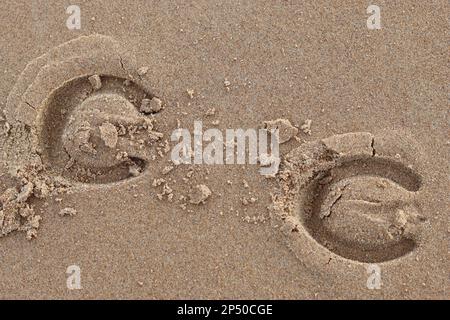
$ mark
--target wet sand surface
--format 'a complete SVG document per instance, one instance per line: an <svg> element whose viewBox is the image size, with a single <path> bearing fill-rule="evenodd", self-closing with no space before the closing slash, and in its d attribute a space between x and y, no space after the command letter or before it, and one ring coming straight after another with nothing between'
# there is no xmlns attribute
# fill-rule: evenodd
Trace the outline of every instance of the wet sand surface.
<svg viewBox="0 0 450 320"><path fill-rule="evenodd" d="M70 299L119 298L158 299L189 298L307 299L384 298L447 298L448 292L449 179L449 111L445 88L448 80L446 2L426 3L380 1L382 30L367 30L367 1L314 1L298 3L294 1L197 1L187 4L182 1L80 1L82 30L67 30L65 1L5 1L0 4L1 45L0 118L0 138L0 195L12 188L26 192L24 181L33 183L34 191L25 199L34 212L25 218L39 216L38 229L33 223L0 237L0 298L53 298ZM45 181L44 185L57 185L56 192L41 197L42 173L14 176L12 168L34 162L37 154L51 165L51 177L62 175L64 165L58 150L76 142L47 132L45 153L32 151L33 141L23 136L20 126L7 123L25 121L30 128L42 129L42 121L24 106L23 92L11 95L21 78L30 83L29 98L48 98L42 88L65 85L51 108L72 103L85 86L93 85L91 95L122 91L120 64L134 77L149 95L138 100L147 99L161 99L162 109L150 112L156 123L135 129L163 134L151 154L129 147L130 159L143 158L148 164L144 171L137 162L123 161L133 177L124 176L123 167L104 174L102 183L93 184L90 175L75 168L64 177L76 181L76 187ZM295 136L279 146L283 162L275 179L261 176L257 165L178 165L172 169L165 142L177 126L193 130L194 121L202 120L205 128L262 128L265 122L283 118L298 129L289 131ZM82 64L100 65L104 56L116 79L101 79L102 89L95 80L65 84L64 76L71 73L70 50L54 49L69 41L98 33L114 40L96 53L97 35L79 46ZM300 199L314 197L308 185L318 182L338 195L323 195L322 208L329 202L326 222L310 219ZM354 201L366 201L364 192L384 206L387 219L393 219L394 232L377 219L371 232L364 234L366 223L359 214L369 207L355 207ZM113 163L108 147L129 143L110 126L103 126L99 136L107 146L98 152ZM43 65L50 66L48 76L22 72L33 60L54 50L54 55ZM382 283L380 290L367 289L367 267L374 262L380 267ZM80 266L82 290L67 290L67 267L73 265ZM86 166L94 166L89 159L74 153L69 155ZM67 132L75 134L84 128L75 121ZM329 173L343 180L321 182ZM112 124L113 106L103 116ZM377 228L393 237L379 239ZM132 121L139 121L147 112L134 114ZM383 184L384 191L380 193L370 183ZM361 231L363 235L357 241L350 236ZM56 116L47 111L44 121ZM311 168L314 177L304 177ZM114 49L124 57L113 57ZM358 159L345 167L352 156Z"/></svg>

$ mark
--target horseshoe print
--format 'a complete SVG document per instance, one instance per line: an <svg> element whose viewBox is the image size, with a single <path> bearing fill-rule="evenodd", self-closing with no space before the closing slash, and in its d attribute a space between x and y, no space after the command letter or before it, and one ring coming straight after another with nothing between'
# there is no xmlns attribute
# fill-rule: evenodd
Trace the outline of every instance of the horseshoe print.
<svg viewBox="0 0 450 320"><path fill-rule="evenodd" d="M420 152L413 142L403 143L398 134L390 132L386 134L373 135L364 131L333 136L322 140L307 143L292 151L285 158L283 170L280 175L280 191L274 201L275 216L282 220L284 232L288 245L299 259L314 268L324 269L330 259L341 265L356 265L371 263L386 263L408 259L409 254L425 243L428 217L421 207L421 191L424 181L421 170Z"/></svg>
<svg viewBox="0 0 450 320"><path fill-rule="evenodd" d="M28 64L8 98L5 113L9 123L26 125L31 136L29 154L39 154L41 160L50 174L66 180L71 183L109 183L131 178L147 169L153 153L150 146L162 136L154 130L153 116L139 111L139 103L143 100L157 99L150 86L137 72L136 62L117 42L107 36L94 35L75 39L53 49ZM20 155L26 160L30 156Z"/></svg>

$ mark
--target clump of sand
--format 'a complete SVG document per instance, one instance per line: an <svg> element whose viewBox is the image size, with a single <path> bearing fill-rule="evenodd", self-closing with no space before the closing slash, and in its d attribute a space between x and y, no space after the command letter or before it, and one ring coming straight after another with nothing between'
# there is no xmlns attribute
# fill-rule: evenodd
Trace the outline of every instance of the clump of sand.
<svg viewBox="0 0 450 320"><path fill-rule="evenodd" d="M201 185L196 185L191 191L189 194L190 203L198 205L201 204L205 203L205 202L212 194L211 190L205 185L203 184L199 184Z"/></svg>
<svg viewBox="0 0 450 320"><path fill-rule="evenodd" d="M41 218L41 216L37 215L32 207L26 203L27 198L23 196L23 191L18 192L16 188L10 188L3 193L0 197L0 237L7 235L14 231L21 231L26 233L26 237L30 240L36 236Z"/></svg>
<svg viewBox="0 0 450 320"><path fill-rule="evenodd" d="M112 124L108 122L105 122L99 127L100 133L101 138L107 147L113 149L117 146L118 138L119 137L117 127Z"/></svg>
<svg viewBox="0 0 450 320"><path fill-rule="evenodd" d="M135 59L128 50L108 36L92 35L78 38L62 44L30 62L20 76L8 97L4 115L1 115L0 124L2 128L2 162L6 163L10 174L19 180L19 187L10 189L1 197L0 229L2 237L14 231L25 231L29 239L36 236L41 217L35 214L31 203L34 198L43 199L76 188L82 188L91 183L110 183L140 175L145 170L147 163L156 159L157 145L164 135L155 129L154 115L163 109L163 101L152 94L148 82L141 78L149 68L138 68ZM61 213L71 215L74 211L66 210ZM53 127L47 132L45 127Z"/></svg>
<svg viewBox="0 0 450 320"><path fill-rule="evenodd" d="M410 171L409 167L394 157L380 158L374 147L377 143L383 146L385 137L379 138L369 133L355 132L306 143L293 150L284 157L281 170L277 176L280 187L279 193L273 195L272 215L283 222L286 231L308 233L318 242L330 250L347 258L360 261L381 261L403 255L414 248L411 242L420 241L420 226L425 220L415 202L420 184L420 180L415 173Z"/></svg>
<svg viewBox="0 0 450 320"><path fill-rule="evenodd" d="M102 83L101 79L99 75L93 75L89 77L88 76L88 81L89 81L91 85L94 90L98 90L102 88Z"/></svg>
<svg viewBox="0 0 450 320"><path fill-rule="evenodd" d="M308 119L300 126L300 129L306 134L311 135L312 131L311 130L312 120Z"/></svg>
<svg viewBox="0 0 450 320"><path fill-rule="evenodd" d="M264 128L268 130L268 131L273 130L278 130L279 138L279 143L281 144L287 142L292 138L297 135L298 131L298 129L292 125L290 121L286 119L275 119L277 120L265 121L264 124Z"/></svg>
<svg viewBox="0 0 450 320"><path fill-rule="evenodd" d="M4 193L0 195L0 237L5 236L14 231L18 231L25 232L27 239L31 240L37 236L37 231L39 227L42 217L36 213L30 202L33 198L44 199L52 195L59 194L67 191L70 186L64 183L64 181L47 177L43 173L45 168L29 166L16 172L16 176L21 180L19 187L8 188Z"/></svg>
<svg viewBox="0 0 450 320"><path fill-rule="evenodd" d="M141 101L140 112L147 114L157 113L161 111L163 107L163 103L162 102L159 98L154 97L151 99L146 98Z"/></svg>
<svg viewBox="0 0 450 320"><path fill-rule="evenodd" d="M73 216L77 215L77 210L73 208L69 207L65 208L62 208L64 209L60 210L58 214L61 216Z"/></svg>

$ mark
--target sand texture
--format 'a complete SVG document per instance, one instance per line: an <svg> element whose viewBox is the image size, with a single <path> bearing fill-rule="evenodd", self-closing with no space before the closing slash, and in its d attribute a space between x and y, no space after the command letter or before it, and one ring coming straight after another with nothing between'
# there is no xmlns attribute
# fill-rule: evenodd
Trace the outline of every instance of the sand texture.
<svg viewBox="0 0 450 320"><path fill-rule="evenodd" d="M3 1L0 5L1 41L0 128L0 298L121 299L448 299L448 271L450 135L447 89L448 73L447 2L380 1L382 29L371 30L366 26L368 2L360 1L114 1L80 1L81 29L70 30L66 25L68 2L36 1ZM279 142L279 157L264 152L253 162L228 164L228 152L224 164L197 163L195 140L193 151L178 150L195 161L188 164L174 159L175 134L184 128L193 133L201 120L203 132L223 132L227 129L254 129ZM71 270L80 270L81 287L70 287ZM229 147L231 141L219 140L219 146Z"/></svg>

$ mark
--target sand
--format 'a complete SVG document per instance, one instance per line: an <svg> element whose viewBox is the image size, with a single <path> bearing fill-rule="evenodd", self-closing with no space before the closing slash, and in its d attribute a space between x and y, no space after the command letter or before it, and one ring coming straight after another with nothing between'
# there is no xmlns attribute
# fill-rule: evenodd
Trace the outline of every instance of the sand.
<svg viewBox="0 0 450 320"><path fill-rule="evenodd" d="M366 1L311 2L199 1L191 3L138 1L80 2L82 19L81 30L69 30L65 23L68 15L59 1L8 1L0 3L2 77L0 83L0 211L0 299L24 298L93 299L97 298L186 299L397 299L444 299L448 297L449 179L449 111L446 92L447 66L447 2L429 4L377 2L382 11L382 30L367 29ZM260 167L273 165L273 158L261 156L257 164L182 164L171 161L171 133L178 128L193 130L194 121L202 120L204 129L251 128L280 129L280 157L274 175L260 175ZM67 282L75 265L81 270L81 288L69 288ZM373 269L380 273L380 281L373 282Z"/></svg>

